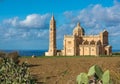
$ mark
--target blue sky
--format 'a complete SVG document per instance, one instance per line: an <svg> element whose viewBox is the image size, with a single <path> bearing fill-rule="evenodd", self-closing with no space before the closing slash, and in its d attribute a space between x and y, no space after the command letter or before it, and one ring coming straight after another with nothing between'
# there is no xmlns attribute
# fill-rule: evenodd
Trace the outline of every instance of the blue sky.
<svg viewBox="0 0 120 84"><path fill-rule="evenodd" d="M108 30L109 34L110 45L112 45L114 50L115 49L120 49L119 40L120 42L120 1L118 0L0 0L0 49L36 49L34 50L43 49L48 49L49 35L49 21L51 17L52 14L54 14L57 24L57 45L58 49L62 49L63 45L63 39L64 35L68 34L72 34L72 32L78 21L79 22L80 22L82 26L85 30L87 35L88 34L97 34L105 29Z"/></svg>

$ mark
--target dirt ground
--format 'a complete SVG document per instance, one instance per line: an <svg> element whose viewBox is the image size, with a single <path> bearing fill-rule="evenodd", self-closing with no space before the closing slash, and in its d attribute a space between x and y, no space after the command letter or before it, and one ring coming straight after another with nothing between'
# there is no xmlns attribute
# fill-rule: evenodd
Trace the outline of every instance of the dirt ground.
<svg viewBox="0 0 120 84"><path fill-rule="evenodd" d="M77 75L78 75L82 72L86 72L86 74L91 66L96 64L100 66L103 70L103 71L108 70L110 70L111 78L114 79L114 84L120 84L120 57L50 57L52 58L48 57L50 58L20 58L21 63L22 62L26 61L30 65L29 69L31 74L38 79L38 84L76 84L76 79Z"/></svg>

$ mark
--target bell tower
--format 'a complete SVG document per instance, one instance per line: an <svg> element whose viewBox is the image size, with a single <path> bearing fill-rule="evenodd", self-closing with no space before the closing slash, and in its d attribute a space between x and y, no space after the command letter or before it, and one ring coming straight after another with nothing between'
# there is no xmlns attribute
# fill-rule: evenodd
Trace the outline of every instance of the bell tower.
<svg viewBox="0 0 120 84"><path fill-rule="evenodd" d="M50 22L49 35L49 56L56 56L56 22L54 18L54 16L52 16Z"/></svg>

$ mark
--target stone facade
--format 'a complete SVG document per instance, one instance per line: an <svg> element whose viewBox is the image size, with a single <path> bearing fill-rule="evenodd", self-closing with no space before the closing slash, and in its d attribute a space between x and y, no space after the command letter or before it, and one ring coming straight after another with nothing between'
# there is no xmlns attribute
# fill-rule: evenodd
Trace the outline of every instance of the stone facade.
<svg viewBox="0 0 120 84"><path fill-rule="evenodd" d="M49 36L49 48L48 52L45 53L46 56L56 56L57 52L56 47L56 21L55 20L53 15L50 21L50 25L49 32L50 33Z"/></svg>
<svg viewBox="0 0 120 84"><path fill-rule="evenodd" d="M49 40L50 40L49 44L49 48L48 52L45 53L46 56L58 56L56 55L63 56L86 56L90 55L92 56L107 55L112 55L112 48L109 44L108 39L108 33L105 29L102 33L101 31L98 35L85 35L85 31L84 30L80 25L80 24L79 22L75 28L74 27L73 34L71 35L66 35L64 36L63 45L63 47L64 45L63 50L57 50L56 47L56 25L53 15L50 22L50 36Z"/></svg>

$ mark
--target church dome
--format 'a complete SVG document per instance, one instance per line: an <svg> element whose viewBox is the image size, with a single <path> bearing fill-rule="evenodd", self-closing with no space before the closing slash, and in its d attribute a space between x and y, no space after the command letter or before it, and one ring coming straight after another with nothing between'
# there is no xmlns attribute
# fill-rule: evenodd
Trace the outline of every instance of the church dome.
<svg viewBox="0 0 120 84"><path fill-rule="evenodd" d="M81 27L79 22L78 22L76 27L75 27L73 31L73 35L80 36L84 35L84 29Z"/></svg>

